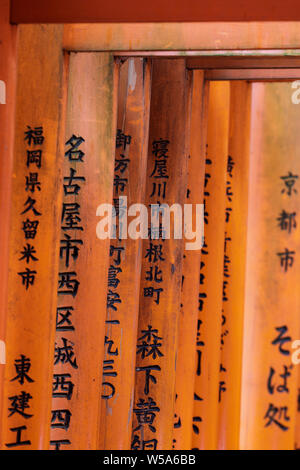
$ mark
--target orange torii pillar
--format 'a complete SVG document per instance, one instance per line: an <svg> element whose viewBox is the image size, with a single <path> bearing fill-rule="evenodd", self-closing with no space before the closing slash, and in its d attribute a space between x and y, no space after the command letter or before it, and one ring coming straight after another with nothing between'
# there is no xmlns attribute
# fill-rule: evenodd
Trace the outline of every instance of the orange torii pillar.
<svg viewBox="0 0 300 470"><path fill-rule="evenodd" d="M103 365L102 402L101 422L99 432L100 440L99 449L130 449L131 441L133 393L135 380L135 363L138 320L142 249L142 241L140 237L132 239L130 233L130 218L127 225L127 216L137 216L133 204L144 203L148 145L151 80L151 62L147 60L130 58L121 66L119 87L117 131L113 203L116 212L114 220L114 239L110 240L110 256L108 281L106 329L105 336L105 353Z"/></svg>
<svg viewBox="0 0 300 470"><path fill-rule="evenodd" d="M177 341L177 327L180 309L183 249L183 238L174 238L172 223L171 237L163 240L168 235L164 225L159 226L155 217L159 210L167 216L168 207L159 207L164 204L171 206L175 203L176 219L180 219L180 211L185 201L187 182L186 126L187 116L188 83L184 59L175 60L164 59L153 61L153 68L146 195L146 205L153 204L151 217L146 228L152 234L143 244L139 323L138 330L136 372L136 384L133 408L133 428L131 449L172 449L175 391L175 376ZM154 414L151 423L145 423L142 413L147 413L147 409L151 409ZM180 237L179 232L182 226L179 222L175 236Z"/></svg>
<svg viewBox="0 0 300 470"><path fill-rule="evenodd" d="M7 290L9 238L12 181L13 151L15 98L16 78L16 26L12 26L9 21L10 9L10 0L3 0L0 5L0 124L0 154L2 159L0 170L0 209L1 213L0 236L0 257L1 261L0 270L0 442L2 442L1 433L1 417L4 373L6 358L5 331L6 319Z"/></svg>
<svg viewBox="0 0 300 470"><path fill-rule="evenodd" d="M196 341L199 299L199 283L201 248L189 250L185 249L183 258L182 293L178 339L178 348L176 368L176 388L173 445L173 449L185 450L192 449L192 424L194 401L194 390L196 355ZM207 123L207 112L208 82L204 82L204 71L197 70L188 72L192 75L190 81L192 94L190 124L190 138L188 168L188 185L186 197L186 204L193 204L193 213L195 218L196 211L195 204L202 204L203 198L204 175L205 167L205 155ZM202 243L202 229L194 223L193 229L198 230L197 237L201 237ZM200 223L203 224L202 212Z"/></svg>
<svg viewBox="0 0 300 470"><path fill-rule="evenodd" d="M56 323L56 336L54 354L52 414L51 419L51 448L56 449L98 449L101 400L100 395L104 346L106 295L106 285L109 257L109 239L99 239L96 234L98 207L102 202L110 202L112 198L115 136L116 128L117 83L118 79L117 67L111 54L107 53L71 53L69 62L67 106L63 173L62 177L63 195L61 214L61 229L59 253L60 262L58 276Z"/></svg>
<svg viewBox="0 0 300 470"><path fill-rule="evenodd" d="M197 330L197 339L196 348L197 354L194 399L193 430L193 448L212 450L217 448L218 420L218 409L220 354L221 319L222 301L223 273L224 239L225 211L226 173L228 150L230 87L229 82L211 82L209 93L207 149L204 188L204 245L202 249L200 267L199 312Z"/></svg>
<svg viewBox="0 0 300 470"><path fill-rule="evenodd" d="M290 83L254 83L253 87L250 153L247 261L243 361L240 449L294 449L297 396L297 366L292 361L292 342L300 338L299 319L300 296L299 289L300 265L299 261L300 249L300 230L298 208L300 204L300 136L299 129L300 107L292 102L293 90Z"/></svg>
<svg viewBox="0 0 300 470"><path fill-rule="evenodd" d="M59 211L60 193L58 189L58 177L61 169L62 155L57 155L58 129L62 91L62 26L38 25L19 26L18 37L18 61L12 195L12 206L9 249L8 302L6 312L6 330L7 362L5 368L4 395L1 420L2 434L1 449L47 449L49 444L51 401L52 358L53 354L59 232ZM20 403L26 404L25 413L20 415L18 407ZM28 51L36 51L31 55L28 61Z"/></svg>
<svg viewBox="0 0 300 470"><path fill-rule="evenodd" d="M219 388L219 440L218 447L222 449L239 449L239 443L242 358L244 301L247 225L248 197L249 140L250 125L251 83L244 81L233 81L230 85L230 117L228 155L226 178L226 197L224 251L222 328L221 335L221 354Z"/></svg>

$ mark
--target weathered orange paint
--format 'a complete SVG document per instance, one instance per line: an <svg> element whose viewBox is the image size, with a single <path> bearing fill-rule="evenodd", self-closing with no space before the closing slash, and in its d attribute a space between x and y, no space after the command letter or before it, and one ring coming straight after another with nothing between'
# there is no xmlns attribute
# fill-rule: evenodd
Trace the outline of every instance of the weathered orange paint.
<svg viewBox="0 0 300 470"><path fill-rule="evenodd" d="M71 306L71 320L74 330L70 331L56 331L56 347L63 347L63 338L67 339L68 346L72 345L74 354L72 361L64 363L56 359L53 374L69 373L74 387L70 400L64 397L53 397L52 410L68 409L71 413L68 429L54 427L59 421L54 417L51 423L51 440L55 449L54 440L65 439L70 440L70 445L61 445L62 449L98 449L98 436L101 402L100 396L104 347L106 296L106 285L109 257L109 239L101 240L96 236L96 226L98 221L96 211L99 204L111 201L113 184L114 147L116 130L117 70L112 55L107 53L71 53L69 63L68 96L67 103L65 143L74 135L84 139L79 148L84 154L81 161L70 161L68 157L64 156L63 178L70 176L70 168L76 171L75 177L85 178L85 180L74 180L72 184L76 183L81 187L77 194L63 195L63 203L80 204L78 209L80 220L78 224L83 230L61 230L60 240L66 240L65 235L84 243L75 245L79 251L77 258L73 258L71 253L69 261L66 261L66 252L61 249L65 246L61 241L59 272L75 272L74 278L79 282L78 291L75 296L68 294L58 295L57 307ZM66 220L62 218L61 226L67 225ZM66 145L64 151L69 149L71 145Z"/></svg>
<svg viewBox="0 0 300 470"><path fill-rule="evenodd" d="M135 376L135 363L139 305L140 278L141 272L142 240L130 238L119 240L119 224L117 224L116 233L116 239L110 240L110 245L121 248L121 261L116 263L117 252L112 252L110 259L110 266L112 270L116 269L116 277L119 281L117 286L113 280L108 285L108 289L119 294L121 303L115 304L117 312L108 307L107 314L105 355L104 361L113 361L113 370L118 374L114 377L103 375L103 382L111 383L114 388L113 397L102 399L102 407L100 429L100 448L109 449L130 449L132 424L133 395ZM117 128L124 134L131 137L130 144L116 147L115 176L127 179L124 190L114 188L114 201L116 207L119 196L127 196L127 208L136 203L143 203L145 196L150 104L151 80L151 62L144 59L134 58L127 60L121 67L118 106L118 119ZM112 392L112 388L106 384L101 391L108 397ZM120 208L120 223L126 218L122 208ZM120 166L120 162L128 159L127 168ZM133 217L129 217L128 221L129 225ZM120 323L115 324L110 322L115 320Z"/></svg>
<svg viewBox="0 0 300 470"><path fill-rule="evenodd" d="M299 22L282 22L269 23L264 22L226 23L218 22L196 23L148 23L144 24L138 23L78 24L64 24L64 48L68 50L103 50L124 51L163 51L167 52L176 51L222 51L241 50L241 56L244 50L275 49L298 49L300 41Z"/></svg>

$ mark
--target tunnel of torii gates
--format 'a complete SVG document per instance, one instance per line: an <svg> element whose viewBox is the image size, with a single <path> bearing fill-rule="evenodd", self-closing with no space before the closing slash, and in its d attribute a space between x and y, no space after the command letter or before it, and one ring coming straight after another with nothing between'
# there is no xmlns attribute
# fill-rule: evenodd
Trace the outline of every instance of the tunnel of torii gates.
<svg viewBox="0 0 300 470"><path fill-rule="evenodd" d="M6 47L6 67L1 77L0 133L2 164L0 168L1 235L0 298L0 443L1 449L129 449L133 450L240 449L296 449L300 447L300 415L298 406L300 318L300 220L300 145L299 66L300 24L296 22L252 23L110 24L47 24L7 25L1 32L2 48ZM145 238L99 238L95 230L100 219L96 212L100 203L114 204L116 230L125 219L121 196L126 196L127 206L141 202L150 211L151 204L204 204L204 236L202 249L187 250L185 238L165 238L160 230L154 235L149 224Z"/></svg>

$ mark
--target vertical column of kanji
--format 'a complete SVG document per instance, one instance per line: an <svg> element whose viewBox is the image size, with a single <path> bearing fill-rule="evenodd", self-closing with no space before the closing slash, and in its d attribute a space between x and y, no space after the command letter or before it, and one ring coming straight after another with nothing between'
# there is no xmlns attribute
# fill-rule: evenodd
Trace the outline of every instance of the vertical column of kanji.
<svg viewBox="0 0 300 470"><path fill-rule="evenodd" d="M16 26L12 26L9 21L10 8L10 4L9 0L3 0L0 5L0 124L0 153L1 157L0 174L0 213L1 217L0 232L0 257L1 261L0 268L0 442L2 442L1 435L1 418L4 370L4 366L6 358L5 337L6 311L7 290L8 258L9 228L12 178L14 121L16 72Z"/></svg>
<svg viewBox="0 0 300 470"><path fill-rule="evenodd" d="M299 208L300 202L300 138L299 129L300 107L292 102L292 89L290 83L253 84L253 102L250 145L248 229L243 364L241 426L241 449L292 449L294 445L297 398L297 368L292 362L292 342L299 338L299 323L300 293L298 288L300 272L299 252L300 248Z"/></svg>
<svg viewBox="0 0 300 470"><path fill-rule="evenodd" d="M197 210L196 205L203 203L203 196L205 161L205 146L206 148L208 82L204 82L204 71L197 70L189 73L193 76L190 83L192 88L190 134L188 168L188 184L186 198L186 204L192 204L192 211L194 218L193 229L196 233L196 237L191 246L185 246L182 279L182 293L178 339L178 348L176 372L175 420L174 424L173 449L191 449L192 441L192 424L194 400L194 390L196 355L196 334L197 330L200 263L201 248L203 235L202 229L203 216L200 205Z"/></svg>
<svg viewBox="0 0 300 470"><path fill-rule="evenodd" d="M217 445L218 401L219 385L220 350L221 321L223 274L225 208L226 172L228 149L230 87L229 82L211 82L209 95L207 150L205 171L204 192L204 243L202 251L200 267L199 314L197 326L197 344L196 372L194 396L193 433L193 448L208 449L215 449Z"/></svg>
<svg viewBox="0 0 300 470"><path fill-rule="evenodd" d="M56 318L56 337L54 355L52 414L51 421L51 446L55 449L97 449L101 401L100 397L103 355L107 277L109 256L109 238L101 239L96 236L98 205L110 203L112 198L115 133L116 129L117 69L112 55L107 53L71 53L69 61L69 76L66 121L66 131L63 173L63 199L61 211L61 229L59 255L60 260L57 292L58 296Z"/></svg>
<svg viewBox="0 0 300 470"><path fill-rule="evenodd" d="M186 143L187 97L188 83L184 59L178 60L156 60L153 66L147 178L146 203L152 206L150 215L149 226L145 227L146 237L149 228L149 238L143 242L143 259L141 279L140 310L137 347L136 385L133 409L133 422L132 449L171 449L174 417L175 379L177 339L177 331L180 306L183 250L181 210L185 200L187 185L187 162ZM176 225L175 230L169 237L169 225L166 221L170 215L170 207L174 204L172 208ZM159 223L159 213L163 213L162 223Z"/></svg>
<svg viewBox="0 0 300 470"><path fill-rule="evenodd" d="M10 231L7 317L6 334L7 356L5 371L4 394L2 421L3 431L1 445L3 449L46 449L49 443L49 425L51 405L51 357L53 353L55 293L57 280L57 251L59 236L58 224L60 196L58 191L60 178L61 156L58 150L58 131L60 108L60 102L62 95L62 26L20 26L18 33L18 58L15 136L12 193L12 207ZM28 51L34 51L30 56L28 61Z"/></svg>
<svg viewBox="0 0 300 470"><path fill-rule="evenodd" d="M248 198L249 137L250 127L251 83L244 82L231 82L230 89L230 120L226 186L225 230L224 247L223 294L220 373L219 386L219 448L226 449L239 449L240 413L241 381L244 304L244 298L247 222Z"/></svg>
<svg viewBox="0 0 300 470"><path fill-rule="evenodd" d="M131 58L121 66L118 106L118 113L113 203L116 215L114 222L115 238L111 240L110 251L110 261L108 277L107 311L105 341L105 353L103 365L102 404L99 447L106 449L130 449L131 437L132 411L135 371L135 359L138 319L142 248L141 237L127 232L127 212L130 216L137 215L134 210L141 211L136 204L144 203L148 146L151 74L151 64L148 60Z"/></svg>

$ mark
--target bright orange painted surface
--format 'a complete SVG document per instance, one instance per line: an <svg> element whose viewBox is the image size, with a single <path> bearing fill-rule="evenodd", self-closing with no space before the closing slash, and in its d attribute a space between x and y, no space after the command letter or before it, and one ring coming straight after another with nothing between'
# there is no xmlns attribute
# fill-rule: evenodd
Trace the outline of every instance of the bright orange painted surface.
<svg viewBox="0 0 300 470"><path fill-rule="evenodd" d="M184 250L183 263L181 304L180 313L178 339L178 349L176 367L176 388L174 426L173 449L190 449L192 445L192 422L194 402L194 390L196 355L196 340L199 300L198 302L201 249L197 250ZM186 204L200 204L203 196L205 162L206 120L205 116L208 94L208 88L204 83L203 71L193 71L191 78L191 91L192 95L190 117L190 143L188 165L188 180L186 200Z"/></svg>
<svg viewBox="0 0 300 470"><path fill-rule="evenodd" d="M239 449L241 383L244 305L245 287L245 270L247 243L248 186L250 114L251 98L251 84L244 81L238 81L230 83L230 118L228 142L228 157L226 171L226 196L225 219L224 252L222 317L220 374L219 381L219 438L218 447L222 449Z"/></svg>
<svg viewBox="0 0 300 470"><path fill-rule="evenodd" d="M225 210L226 167L227 164L228 146L229 113L230 87L229 82L214 82L210 84L209 97L207 145L204 190L204 236L205 242L202 249L202 254L200 264L199 309L196 350L197 354L194 396L193 435L193 448L214 450L217 446L219 377L222 294L223 274L223 253Z"/></svg>

